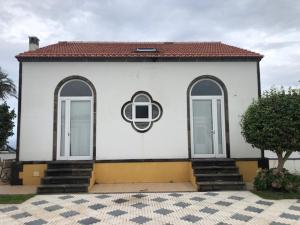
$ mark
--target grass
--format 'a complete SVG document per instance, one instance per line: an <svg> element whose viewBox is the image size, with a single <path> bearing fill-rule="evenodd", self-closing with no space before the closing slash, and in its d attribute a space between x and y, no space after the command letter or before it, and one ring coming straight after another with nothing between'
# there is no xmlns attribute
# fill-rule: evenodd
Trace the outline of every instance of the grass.
<svg viewBox="0 0 300 225"><path fill-rule="evenodd" d="M27 200L33 197L35 195L33 194L19 194L17 195L0 195L0 204L18 204L22 203Z"/></svg>
<svg viewBox="0 0 300 225"><path fill-rule="evenodd" d="M273 200L290 199L300 199L300 192L283 192L265 191L250 191L253 193L257 195L262 198L267 199Z"/></svg>

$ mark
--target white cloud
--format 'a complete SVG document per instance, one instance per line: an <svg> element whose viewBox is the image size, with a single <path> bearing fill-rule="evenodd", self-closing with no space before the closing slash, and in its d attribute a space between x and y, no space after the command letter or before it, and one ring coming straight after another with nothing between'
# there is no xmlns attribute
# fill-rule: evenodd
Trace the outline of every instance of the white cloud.
<svg viewBox="0 0 300 225"><path fill-rule="evenodd" d="M64 27L61 22L51 19L38 16L35 12L30 10L31 8L23 2L8 1L4 4L2 4L2 8L0 10L1 17L0 18L0 30L2 31L0 36L0 40L12 43L22 43L27 40L28 36L34 35L38 36L41 40L49 42L53 42L60 38L70 38L69 33L65 31Z"/></svg>

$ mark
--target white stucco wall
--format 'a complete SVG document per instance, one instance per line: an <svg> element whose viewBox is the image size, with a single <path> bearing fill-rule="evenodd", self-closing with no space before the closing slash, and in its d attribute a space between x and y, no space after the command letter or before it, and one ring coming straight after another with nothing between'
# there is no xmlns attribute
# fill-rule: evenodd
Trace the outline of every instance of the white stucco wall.
<svg viewBox="0 0 300 225"><path fill-rule="evenodd" d="M285 168L291 173L300 175L300 158L296 159L290 158L292 159L289 159L285 162L284 167ZM269 167L272 168L276 168L278 164L278 160L272 159L270 159L269 162Z"/></svg>
<svg viewBox="0 0 300 225"><path fill-rule="evenodd" d="M20 160L24 161L39 160L52 160L54 89L62 79L72 75L79 75L85 77L91 81L97 90L97 129L96 140L98 160L113 159L144 159L167 158L188 158L187 110L187 89L192 80L202 75L212 75L222 80L228 89L228 102L231 157L238 158L259 157L260 152L244 142L240 132L240 116L251 102L253 98L257 98L257 75L256 62L117 62L24 62L23 66L22 101L20 153ZM154 100L159 102L163 109L163 114L160 120L154 123L153 127L146 133L138 133L121 117L121 106L131 98L134 93L141 90L150 93Z"/></svg>
<svg viewBox="0 0 300 225"><path fill-rule="evenodd" d="M0 151L0 160L2 161L8 159L16 159L16 153L12 153Z"/></svg>
<svg viewBox="0 0 300 225"><path fill-rule="evenodd" d="M273 151L266 150L265 153L265 157L271 159L277 159L277 157L276 153L272 152ZM289 159L300 159L300 151L296 152L293 152L289 157Z"/></svg>
<svg viewBox="0 0 300 225"><path fill-rule="evenodd" d="M291 154L289 158L285 163L284 167L292 173L299 174L300 174L300 151L299 151ZM277 167L278 163L277 156L274 152L269 151L265 151L265 157L268 158L269 158L269 162L270 168L272 168Z"/></svg>

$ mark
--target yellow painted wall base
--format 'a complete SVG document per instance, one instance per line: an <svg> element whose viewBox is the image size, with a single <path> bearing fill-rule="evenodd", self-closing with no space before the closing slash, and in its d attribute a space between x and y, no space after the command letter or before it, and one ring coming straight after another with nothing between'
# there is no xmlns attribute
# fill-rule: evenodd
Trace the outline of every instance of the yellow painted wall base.
<svg viewBox="0 0 300 225"><path fill-rule="evenodd" d="M93 169L91 174L90 181L88 189L90 191L93 186L95 183L95 164L93 164Z"/></svg>
<svg viewBox="0 0 300 225"><path fill-rule="evenodd" d="M240 174L244 176L243 177L244 182L253 182L254 179L256 175L256 173L258 169L258 161L236 161L236 164L239 169Z"/></svg>
<svg viewBox="0 0 300 225"><path fill-rule="evenodd" d="M89 189L96 183L141 183L145 182L154 183L183 182L191 182L194 186L196 185L191 164L191 162L148 162L126 163L95 163L93 167L92 175L90 181ZM44 176L44 172L47 168L47 164L23 164L23 171L19 173L19 178L23 180L23 185L39 185L41 182L41 180Z"/></svg>
<svg viewBox="0 0 300 225"><path fill-rule="evenodd" d="M190 166L189 170L190 168L190 179L189 179L192 185L196 188L198 188L196 180L196 177L194 175L194 171L192 167L192 163L190 163L189 168Z"/></svg>
<svg viewBox="0 0 300 225"><path fill-rule="evenodd" d="M39 185L41 182L41 178L45 177L44 176L44 172L47 168L47 164L24 164L23 167L23 171L19 173L19 178L23 180L23 185Z"/></svg>
<svg viewBox="0 0 300 225"><path fill-rule="evenodd" d="M139 162L117 163L94 163L92 174L90 181L89 189L96 183L112 184L115 183L158 183L181 182L191 182L195 188L197 186L191 163L186 161L180 162ZM23 180L23 185L39 185L44 176L44 172L47 168L47 164L23 164L23 171L19 173L19 178ZM236 164L245 182L252 182L258 169L258 161L236 161Z"/></svg>
<svg viewBox="0 0 300 225"><path fill-rule="evenodd" d="M131 162L127 163L95 163L95 177L96 183L144 183L150 182L152 183L156 183L179 182L190 182L191 176L191 162Z"/></svg>

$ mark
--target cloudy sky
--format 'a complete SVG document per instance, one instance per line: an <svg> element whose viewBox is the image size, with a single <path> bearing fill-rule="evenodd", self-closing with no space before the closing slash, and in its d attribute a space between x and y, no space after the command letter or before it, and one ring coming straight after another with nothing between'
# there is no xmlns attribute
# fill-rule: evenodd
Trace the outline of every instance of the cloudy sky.
<svg viewBox="0 0 300 225"><path fill-rule="evenodd" d="M13 56L28 49L28 36L33 35L39 37L41 46L43 46L60 41L78 40L83 41L218 41L259 52L265 56L261 63L261 75L263 91L273 86L289 86L300 87L300 1L292 0L192 0L83 0L8 0L0 0L1 4L0 13L0 65L17 84L18 80L18 62ZM9 99L8 103L17 110L17 99ZM11 144L15 144L15 136L9 140Z"/></svg>

